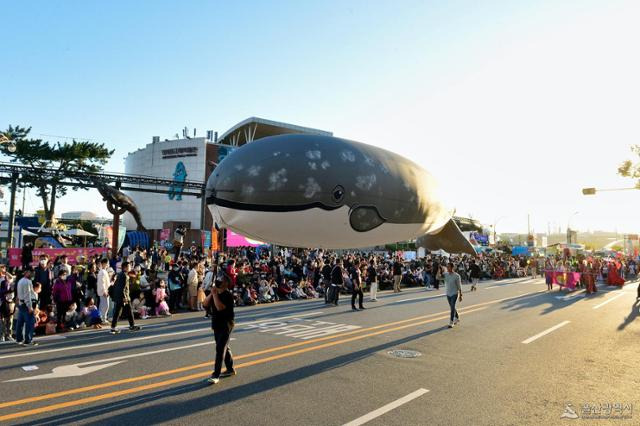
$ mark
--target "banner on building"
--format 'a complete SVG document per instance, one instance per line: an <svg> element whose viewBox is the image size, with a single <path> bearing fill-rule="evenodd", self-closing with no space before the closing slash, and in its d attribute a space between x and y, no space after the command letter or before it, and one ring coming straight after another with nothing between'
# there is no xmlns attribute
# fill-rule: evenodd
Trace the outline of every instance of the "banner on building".
<svg viewBox="0 0 640 426"><path fill-rule="evenodd" d="M97 255L105 256L109 250L105 247L100 247L98 248L38 248L33 250L32 254L34 259L32 263L35 266L39 261L39 256L45 254L54 259L59 256L63 255L67 255L70 264L76 264L82 256L86 258ZM22 248L11 248L8 250L9 260L9 265L13 267L18 267L22 265Z"/></svg>
<svg viewBox="0 0 640 426"><path fill-rule="evenodd" d="M160 241L164 241L169 240L170 236L170 229L162 229L160 233Z"/></svg>
<svg viewBox="0 0 640 426"><path fill-rule="evenodd" d="M247 238L230 230L227 230L227 247L257 247L265 244L265 243Z"/></svg>
<svg viewBox="0 0 640 426"><path fill-rule="evenodd" d="M201 240L202 246L204 253L208 253L211 247L211 237L212 239L211 231L201 231Z"/></svg>

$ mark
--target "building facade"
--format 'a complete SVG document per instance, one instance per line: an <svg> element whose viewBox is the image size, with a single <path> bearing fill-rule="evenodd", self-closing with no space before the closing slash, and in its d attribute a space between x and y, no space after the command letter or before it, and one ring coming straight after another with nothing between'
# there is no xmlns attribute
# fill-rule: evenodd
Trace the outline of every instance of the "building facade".
<svg viewBox="0 0 640 426"><path fill-rule="evenodd" d="M125 174L141 175L174 180L178 184L181 180L203 181L207 170L207 156L208 144L204 137L197 138L155 141L136 151L129 154L125 161ZM190 229L201 229L204 210L202 206L202 200L193 196L182 196L177 184L176 191L169 194L161 194L146 192L130 191L126 192L136 203L145 227L149 229L162 229L163 222L170 220L190 223ZM127 213L124 216L124 223L127 229L135 229L136 225L131 215Z"/></svg>

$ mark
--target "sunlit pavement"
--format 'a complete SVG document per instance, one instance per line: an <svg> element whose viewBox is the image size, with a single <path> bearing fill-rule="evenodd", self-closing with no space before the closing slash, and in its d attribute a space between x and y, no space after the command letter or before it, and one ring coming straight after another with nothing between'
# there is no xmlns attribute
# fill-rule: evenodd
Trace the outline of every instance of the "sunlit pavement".
<svg viewBox="0 0 640 426"><path fill-rule="evenodd" d="M352 312L348 296L341 296L340 307L327 306L320 300L285 302L236 309L237 323L232 344L238 374L210 387L203 382L210 373L214 350L209 322L199 313L142 321L143 331L112 336L105 330L76 332L41 338L38 348L25 348L10 344L0 344L0 421L4 424L124 424L139 423L318 425L369 424L415 425L434 424L556 424L562 421L588 422L599 407L599 416L624 424L637 424L639 416L631 411L640 408L639 340L640 324L635 282L620 289L600 285L598 294L547 292L543 280L514 279L482 282L475 293L465 284L459 325L449 330L448 304L442 292L413 288L397 294L382 292L377 303L365 300L366 311ZM388 353L396 349L419 352L415 358L396 357Z"/></svg>

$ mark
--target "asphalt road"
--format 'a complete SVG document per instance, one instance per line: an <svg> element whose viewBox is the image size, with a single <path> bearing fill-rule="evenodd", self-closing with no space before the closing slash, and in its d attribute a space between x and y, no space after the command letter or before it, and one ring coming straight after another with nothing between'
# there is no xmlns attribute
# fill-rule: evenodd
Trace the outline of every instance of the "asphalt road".
<svg viewBox="0 0 640 426"><path fill-rule="evenodd" d="M476 425L585 423L602 424L614 421L588 419L584 416L619 417L614 424L640 424L639 315L640 302L636 303L636 282L619 289L601 286L598 294L547 292L543 280L514 279L497 282L485 281L472 294L467 284L460 308L461 324L448 330L448 305L441 291L409 289L397 294L383 292L377 303L365 301L367 310L353 313L345 296L338 307L325 306L321 300L289 302L236 309L237 323L232 344L238 374L210 387L203 382L211 373L214 350L209 322L197 313L137 322L145 327L139 332L110 336L106 330L77 332L42 338L38 348L25 348L10 344L0 344L0 424L125 424L342 425L346 424L395 425ZM418 358L397 358L388 353L397 349L421 352ZM573 411L578 419L562 418Z"/></svg>

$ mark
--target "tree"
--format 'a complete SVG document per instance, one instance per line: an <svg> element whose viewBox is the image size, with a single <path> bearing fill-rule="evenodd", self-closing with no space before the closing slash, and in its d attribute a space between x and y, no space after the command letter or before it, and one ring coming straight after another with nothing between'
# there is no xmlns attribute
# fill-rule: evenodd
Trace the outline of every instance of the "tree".
<svg viewBox="0 0 640 426"><path fill-rule="evenodd" d="M624 177L628 177L636 180L636 188L640 189L640 162L635 163L630 160L625 160L618 168L618 174ZM640 157L640 145L635 145L631 147L632 152Z"/></svg>
<svg viewBox="0 0 640 426"><path fill-rule="evenodd" d="M59 142L53 143L45 142L40 139L32 139L28 137L31 129L18 126L10 126L3 134L16 143L16 152L9 152L6 146L2 146L3 153L9 157L11 162L18 163L31 168L34 172L21 176L21 180L27 187L35 188L43 203L46 222L52 222L55 217L56 200L67 193L68 187L61 184L69 173L93 173L100 172L114 151L107 148L102 144L85 141ZM53 177L42 178L37 169L47 168L56 170ZM85 189L89 188L74 186L72 190Z"/></svg>

